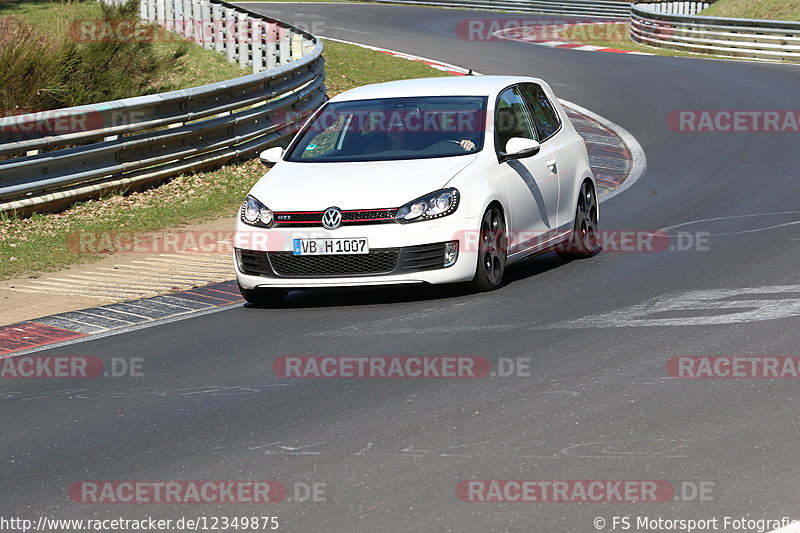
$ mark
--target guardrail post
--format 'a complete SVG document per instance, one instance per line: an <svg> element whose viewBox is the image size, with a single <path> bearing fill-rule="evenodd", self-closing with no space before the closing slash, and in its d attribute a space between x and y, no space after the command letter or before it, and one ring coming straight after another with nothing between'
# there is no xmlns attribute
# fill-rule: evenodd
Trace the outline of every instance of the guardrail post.
<svg viewBox="0 0 800 533"><path fill-rule="evenodd" d="M304 45L303 50L303 55L307 55L315 46L315 44L313 40L306 38L305 37L303 41Z"/></svg>
<svg viewBox="0 0 800 533"><path fill-rule="evenodd" d="M277 51L278 31L278 27L276 23L267 23L266 28L266 33L265 37L266 43L266 68L269 69L277 67Z"/></svg>
<svg viewBox="0 0 800 533"><path fill-rule="evenodd" d="M163 23L164 27L171 30L174 29L174 17L173 0L165 0L165 22Z"/></svg>
<svg viewBox="0 0 800 533"><path fill-rule="evenodd" d="M225 46L227 61L230 63L234 63L236 58L235 54L236 52L236 22L235 11L231 8L225 7L224 9L225 31Z"/></svg>
<svg viewBox="0 0 800 533"><path fill-rule="evenodd" d="M203 46L205 35L203 8L204 0L192 0L193 22L194 33L193 38L198 45Z"/></svg>
<svg viewBox="0 0 800 533"><path fill-rule="evenodd" d="M183 10L183 4L182 0L173 0L173 8L175 20L174 23L175 27L174 29L179 35L184 36L185 34L185 26Z"/></svg>
<svg viewBox="0 0 800 533"><path fill-rule="evenodd" d="M290 40L291 35L288 28L280 27L279 25L278 29L279 37L278 47L279 57L278 62L280 66L291 61Z"/></svg>
<svg viewBox="0 0 800 533"><path fill-rule="evenodd" d="M252 65L254 74L263 70L263 53L264 49L263 36L263 22L257 19L251 19L251 35Z"/></svg>
<svg viewBox="0 0 800 533"><path fill-rule="evenodd" d="M191 0L179 0L182 4L182 10L184 19L183 28L183 37L191 38L194 34L194 20Z"/></svg>
<svg viewBox="0 0 800 533"><path fill-rule="evenodd" d="M202 18L200 27L202 35L202 43L204 48L208 50L214 49L212 40L213 36L213 27L211 24L211 9L208 0L201 0L201 8Z"/></svg>
<svg viewBox="0 0 800 533"><path fill-rule="evenodd" d="M249 27L250 20L247 13L241 12L237 14L237 22L238 62L241 69L246 69L250 60L251 33Z"/></svg>
<svg viewBox="0 0 800 533"><path fill-rule="evenodd" d="M156 19L159 23L163 23L166 19L166 9L165 0L156 0Z"/></svg>
<svg viewBox="0 0 800 533"><path fill-rule="evenodd" d="M292 56L292 60L296 60L301 58L304 54L304 49L303 45L304 41L304 37L301 33L292 32L292 42L291 46Z"/></svg>
<svg viewBox="0 0 800 533"><path fill-rule="evenodd" d="M203 37L202 18L202 9L201 0L192 0L193 31L194 41L199 44L202 44Z"/></svg>
<svg viewBox="0 0 800 533"><path fill-rule="evenodd" d="M211 5L212 14L213 32L214 36L213 39L215 51L221 54L224 53L225 46L224 39L224 19L222 15L222 8L220 4L215 3Z"/></svg>
<svg viewBox="0 0 800 533"><path fill-rule="evenodd" d="M140 12L140 19L143 20L150 20L148 5L148 1L146 0L140 0L139 4Z"/></svg>

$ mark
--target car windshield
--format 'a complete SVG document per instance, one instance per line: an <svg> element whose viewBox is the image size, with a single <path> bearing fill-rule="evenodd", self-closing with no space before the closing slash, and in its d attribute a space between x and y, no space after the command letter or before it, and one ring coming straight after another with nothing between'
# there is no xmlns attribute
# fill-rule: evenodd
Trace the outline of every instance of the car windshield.
<svg viewBox="0 0 800 533"><path fill-rule="evenodd" d="M362 100L328 103L303 131L290 150L287 160L297 162L342 162L398 160L448 157L476 153L482 149L486 119L486 97L472 96L436 96Z"/></svg>

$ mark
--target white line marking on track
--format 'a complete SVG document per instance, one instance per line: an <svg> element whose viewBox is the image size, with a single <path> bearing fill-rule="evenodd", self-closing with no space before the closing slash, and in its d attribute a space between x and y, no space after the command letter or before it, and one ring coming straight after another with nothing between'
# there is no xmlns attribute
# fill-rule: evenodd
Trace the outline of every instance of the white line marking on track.
<svg viewBox="0 0 800 533"><path fill-rule="evenodd" d="M793 215L800 214L800 211L785 211L780 212L756 213L701 219L685 222L671 226L661 228L661 231L668 231L682 227L695 224L725 220L729 220L741 218L750 218L768 216L772 216ZM718 236L733 235L763 231L787 226L800 224L800 221L794 221L786 223L761 228L724 233L711 233L710 235Z"/></svg>
<svg viewBox="0 0 800 533"><path fill-rule="evenodd" d="M716 289L698 290L675 294L659 296L631 306L609 312L556 323L548 327L565 329L661 326L699 326L737 324L758 321L792 318L800 315L800 285L784 285L782 286L768 286L734 289Z"/></svg>

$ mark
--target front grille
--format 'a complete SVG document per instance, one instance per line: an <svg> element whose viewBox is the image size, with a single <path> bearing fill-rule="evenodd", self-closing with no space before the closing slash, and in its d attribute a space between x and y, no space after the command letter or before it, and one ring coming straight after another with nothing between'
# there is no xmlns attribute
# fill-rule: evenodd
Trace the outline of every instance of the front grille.
<svg viewBox="0 0 800 533"><path fill-rule="evenodd" d="M397 209L348 210L342 211L342 225L372 224L394 222ZM317 212L277 212L274 214L277 227L313 227L322 225L322 218L324 211Z"/></svg>
<svg viewBox="0 0 800 533"><path fill-rule="evenodd" d="M402 269L406 271L418 271L438 269L443 267L445 248L445 243L436 243L423 245L407 247L403 249L403 256Z"/></svg>
<svg viewBox="0 0 800 533"><path fill-rule="evenodd" d="M309 277L339 275L367 275L388 273L395 269L399 253L399 248L371 250L368 254L346 255L296 256L291 252L269 252L269 259L276 274L283 277Z"/></svg>
<svg viewBox="0 0 800 533"><path fill-rule="evenodd" d="M270 265L267 252L263 252L244 250L237 250L236 252L240 270L246 275L273 277L274 273Z"/></svg>
<svg viewBox="0 0 800 533"><path fill-rule="evenodd" d="M283 227L290 226L293 224L304 225L306 224L321 225L322 212L298 213L281 213L275 212L274 217L275 221ZM281 219L287 217L283 220Z"/></svg>
<svg viewBox="0 0 800 533"><path fill-rule="evenodd" d="M436 243L399 248L373 249L367 254L341 255L320 255L296 256L291 252L264 252L245 250L236 250L240 270L245 274L264 277L305 278L335 276L357 276L406 273L439 269L443 268L445 243Z"/></svg>
<svg viewBox="0 0 800 533"><path fill-rule="evenodd" d="M393 220L397 209L384 209L382 210L354 211L343 211L342 214L343 223L351 221L370 221Z"/></svg>

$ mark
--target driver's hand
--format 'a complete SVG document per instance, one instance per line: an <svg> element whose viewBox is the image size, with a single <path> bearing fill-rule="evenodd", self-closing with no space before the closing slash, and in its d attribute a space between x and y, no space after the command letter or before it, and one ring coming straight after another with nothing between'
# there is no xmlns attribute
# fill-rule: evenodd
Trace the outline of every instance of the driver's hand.
<svg viewBox="0 0 800 533"><path fill-rule="evenodd" d="M461 146L463 150L468 151L475 149L475 145L473 141L469 140L461 140L460 142L460 146Z"/></svg>

